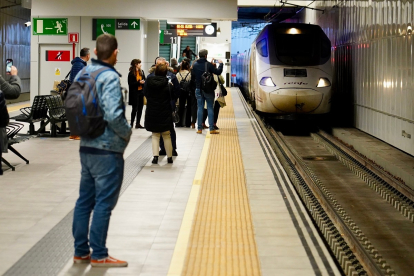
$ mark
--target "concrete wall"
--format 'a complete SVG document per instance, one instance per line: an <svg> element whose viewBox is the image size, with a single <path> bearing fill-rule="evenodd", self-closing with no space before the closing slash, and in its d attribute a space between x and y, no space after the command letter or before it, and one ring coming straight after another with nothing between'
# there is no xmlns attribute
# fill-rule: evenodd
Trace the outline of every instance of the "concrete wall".
<svg viewBox="0 0 414 276"><path fill-rule="evenodd" d="M13 7L0 7L0 75L7 79L9 78L6 74L6 66L5 61L9 58L13 59L14 63L18 70L18 74L22 81L22 92L29 92L30 84L30 28L25 28L24 23L30 20L30 11L19 6L15 6Z"/></svg>
<svg viewBox="0 0 414 276"><path fill-rule="evenodd" d="M116 30L116 35L120 51L116 68L123 76L121 80L121 85L127 87L127 77L130 61L135 58L141 59L143 63L143 69L147 72L154 59L158 55L159 43L159 19L183 18L183 6L186 6L185 15L187 19L202 19L237 20L237 0L229 0L223 1L219 0L201 1L184 0L178 5L176 1L164 0L149 1L121 0L116 1L108 0L91 0L75 3L71 1L37 0L32 2L32 18L46 17L59 17L68 18L68 32L78 32L80 36L80 42L77 46L75 52L77 57L81 48L88 47L93 51L96 42L92 40L92 18L141 18L141 31L125 30ZM58 50L68 46L68 36L32 36L31 53L31 100L36 95L42 95L49 94L55 80L61 80L69 70L71 66L69 62L56 64L62 73L59 77L54 74L53 64L45 64L44 60L38 59L41 55L40 50L44 51L46 45L54 47ZM226 24L219 27L226 29Z"/></svg>
<svg viewBox="0 0 414 276"><path fill-rule="evenodd" d="M217 23L217 27L221 29L221 34L214 38L206 37L201 37L197 40L199 40L199 49L207 49L209 52L208 57L208 61L214 58L223 60L223 63L226 63L225 53L231 51L231 21L221 21ZM230 71L230 66L224 65L222 76L226 79L226 73Z"/></svg>
<svg viewBox="0 0 414 276"><path fill-rule="evenodd" d="M333 46L332 50L336 77L333 110L337 120L341 120L408 153L414 156L414 81L413 77L414 67L414 40L412 32L408 31L414 25L414 6L413 1L383 0L385 1L333 1L315 2L313 7L325 9L325 13L308 10L304 21L319 24L329 36Z"/></svg>
<svg viewBox="0 0 414 276"><path fill-rule="evenodd" d="M66 73L70 71L71 66L70 62L61 62L59 63L49 62L39 58L44 54L44 47L48 46L51 49L59 50L68 47L68 36L60 36L32 35L31 52L31 89L31 100L36 95L48 95L53 87L53 81L63 79ZM143 63L143 68L147 73L149 64L152 64L154 52L147 53L147 49L157 49L158 45L158 30L152 30L152 34L148 34L148 25L146 20L141 19L140 31L130 30L116 30L116 36L118 40L118 46L120 51L118 55L118 61L115 67L122 75L121 82L121 86L128 87L127 81L127 77L131 60L135 58L141 59ZM79 44L76 45L75 56L79 56L80 49L87 47L91 49L91 57L96 58L93 52L97 41L92 40L92 16L84 16L82 17L68 17L68 32L79 32ZM53 66L57 67L61 70L61 75L57 76L52 72ZM148 44L148 37L152 38Z"/></svg>
<svg viewBox="0 0 414 276"><path fill-rule="evenodd" d="M152 19L183 18L199 18L203 19L208 18L214 20L237 20L237 0L213 0L203 1L183 0L179 1L163 0L148 1L126 0L90 0L79 2L75 4L74 1L37 0L32 1L32 15L51 16L80 16L123 17Z"/></svg>

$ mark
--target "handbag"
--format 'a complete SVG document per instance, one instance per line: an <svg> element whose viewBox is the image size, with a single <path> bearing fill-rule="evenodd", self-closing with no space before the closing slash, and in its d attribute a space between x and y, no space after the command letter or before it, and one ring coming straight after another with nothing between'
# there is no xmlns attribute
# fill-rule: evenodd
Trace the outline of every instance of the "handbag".
<svg viewBox="0 0 414 276"><path fill-rule="evenodd" d="M68 71L70 72L66 75L65 79L60 82L57 86L57 92L64 100L66 97L66 92L67 92L69 88L72 83L71 82L68 78L69 74L70 76L71 71Z"/></svg>
<svg viewBox="0 0 414 276"><path fill-rule="evenodd" d="M227 96L227 91L223 84L220 83L221 93L222 91L222 96Z"/></svg>
<svg viewBox="0 0 414 276"><path fill-rule="evenodd" d="M173 123L177 123L181 120L180 119L178 112L177 107L175 104L173 109L172 107L172 117ZM170 103L172 102L172 98L171 95L172 91L171 91L173 86L170 81L170 79L168 83L169 87Z"/></svg>

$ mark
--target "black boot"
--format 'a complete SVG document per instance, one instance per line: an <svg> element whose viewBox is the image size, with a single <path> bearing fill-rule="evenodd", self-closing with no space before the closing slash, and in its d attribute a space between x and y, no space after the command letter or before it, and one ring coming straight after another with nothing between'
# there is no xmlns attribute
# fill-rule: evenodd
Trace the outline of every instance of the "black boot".
<svg viewBox="0 0 414 276"><path fill-rule="evenodd" d="M172 157L168 157L167 159L168 163L173 163L173 161Z"/></svg>
<svg viewBox="0 0 414 276"><path fill-rule="evenodd" d="M158 156L154 156L153 161L152 159L152 164L157 164L158 162Z"/></svg>

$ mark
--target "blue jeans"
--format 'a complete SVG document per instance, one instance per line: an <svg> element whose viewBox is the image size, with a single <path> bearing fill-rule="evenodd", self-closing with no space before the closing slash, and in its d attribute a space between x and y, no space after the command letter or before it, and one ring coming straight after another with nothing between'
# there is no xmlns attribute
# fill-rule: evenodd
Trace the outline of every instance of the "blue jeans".
<svg viewBox="0 0 414 276"><path fill-rule="evenodd" d="M92 249L92 259L102 259L108 257L108 250L106 247L106 241L111 213L117 202L119 195L123 179L124 165L123 155L121 153L93 154L80 152L80 157L82 168L79 195L74 212L73 227L72 229L75 240L75 256L87 256L90 252L89 244ZM92 210L94 211L91 226L89 232L89 223Z"/></svg>
<svg viewBox="0 0 414 276"><path fill-rule="evenodd" d="M197 118L198 130L202 130L204 128L202 127L203 119L204 103L206 100L207 104L207 108L208 116L209 127L210 131L214 130L214 102L215 94L213 93L209 94L204 92L198 88L196 88L195 93L197 100Z"/></svg>

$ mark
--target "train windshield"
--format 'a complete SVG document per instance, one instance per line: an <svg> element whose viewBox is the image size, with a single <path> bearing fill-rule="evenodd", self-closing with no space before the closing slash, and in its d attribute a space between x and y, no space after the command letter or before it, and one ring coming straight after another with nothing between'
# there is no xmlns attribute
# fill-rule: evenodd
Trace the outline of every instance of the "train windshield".
<svg viewBox="0 0 414 276"><path fill-rule="evenodd" d="M277 53L280 56L292 56L311 57L315 55L315 44L313 36L309 34L299 34L295 35L285 34L278 34L276 39Z"/></svg>
<svg viewBox="0 0 414 276"><path fill-rule="evenodd" d="M301 34L289 34L280 32L275 34L274 39L275 53L279 61L286 65L309 66L321 65L327 62L330 57L330 49L331 45L329 40L325 35L318 32L305 32Z"/></svg>

